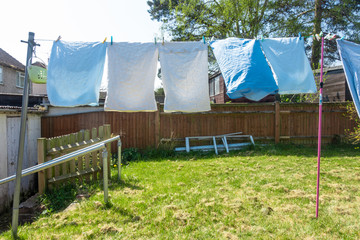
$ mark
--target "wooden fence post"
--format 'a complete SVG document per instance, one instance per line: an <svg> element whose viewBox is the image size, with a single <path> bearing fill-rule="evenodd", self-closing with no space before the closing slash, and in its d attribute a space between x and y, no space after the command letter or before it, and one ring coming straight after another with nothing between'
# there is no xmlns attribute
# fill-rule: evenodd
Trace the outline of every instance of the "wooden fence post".
<svg viewBox="0 0 360 240"><path fill-rule="evenodd" d="M280 105L278 101L276 101L275 104L275 137L274 135L275 139L275 142L276 144L280 142Z"/></svg>
<svg viewBox="0 0 360 240"><path fill-rule="evenodd" d="M157 111L155 112L154 127L155 135L154 133L155 137L155 148L158 148L160 143L160 109L161 111L160 107L160 103L157 103Z"/></svg>
<svg viewBox="0 0 360 240"><path fill-rule="evenodd" d="M46 157L47 153L46 154L47 149L47 145L46 138L38 138L37 140L38 160L38 164L44 163L46 161ZM46 183L45 170L38 172L38 190L39 194L43 194L45 191L46 187Z"/></svg>
<svg viewBox="0 0 360 240"><path fill-rule="evenodd" d="M107 152L108 152L107 156L108 164L108 177L110 180L111 176L111 170L110 166L111 160L111 143L108 143L106 146ZM109 139L111 136L111 125L109 124L104 124L104 139Z"/></svg>

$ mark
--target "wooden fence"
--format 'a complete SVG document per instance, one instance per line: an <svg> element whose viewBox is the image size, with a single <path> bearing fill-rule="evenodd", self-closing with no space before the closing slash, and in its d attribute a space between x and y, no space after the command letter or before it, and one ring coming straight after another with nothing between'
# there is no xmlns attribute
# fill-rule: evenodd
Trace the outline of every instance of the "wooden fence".
<svg viewBox="0 0 360 240"><path fill-rule="evenodd" d="M212 104L212 111L200 113L163 113L163 106L159 106L160 111L149 113L95 112L42 118L42 137L52 137L98 126L105 124L110 124L114 134L121 135L123 148L133 147L143 149L149 147L157 147L162 139L179 139L188 136L215 135L237 132L253 135L255 141L290 142L302 144L313 144L317 143L318 121L318 104L304 103L300 104L274 103L259 103L254 104ZM346 103L324 103L323 107L322 142L325 144L344 136L346 129L352 129L356 123L344 116Z"/></svg>
<svg viewBox="0 0 360 240"><path fill-rule="evenodd" d="M78 157L60 165L48 169L40 172L38 176L39 192L41 195L47 187L50 187L55 184L76 177L80 177L80 182L84 178L86 181L95 180L102 177L102 169L101 171L102 162L101 151L94 151L94 152ZM110 138L111 133L111 129L110 125L104 125L97 128L93 128L91 130L82 130L78 132L51 138L38 138L38 164L43 163L55 158L91 145L103 140ZM110 151L110 144L108 144L108 151ZM110 167L109 170L109 177L110 175ZM108 156L110 160L110 154Z"/></svg>

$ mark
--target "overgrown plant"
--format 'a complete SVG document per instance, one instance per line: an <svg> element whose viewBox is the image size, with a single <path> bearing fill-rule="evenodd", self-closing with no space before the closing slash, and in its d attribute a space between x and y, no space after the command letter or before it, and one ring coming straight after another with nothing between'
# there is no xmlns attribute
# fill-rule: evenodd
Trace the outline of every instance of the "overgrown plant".
<svg viewBox="0 0 360 240"><path fill-rule="evenodd" d="M44 205L46 209L42 214L53 213L58 212L66 208L73 202L77 199L77 196L81 195L85 196L89 196L98 188L98 184L91 183L87 183L78 179L75 179L71 182L64 182L63 184L45 192L43 195L39 196L39 199L42 205Z"/></svg>
<svg viewBox="0 0 360 240"><path fill-rule="evenodd" d="M136 148L129 148L124 150L123 149L122 156L122 164L126 164L131 161L141 160L141 155L140 151Z"/></svg>
<svg viewBox="0 0 360 240"><path fill-rule="evenodd" d="M66 208L69 204L75 200L77 195L78 191L76 184L67 184L52 190L46 191L46 193L40 196L40 202L46 207L46 211L47 213L56 212Z"/></svg>
<svg viewBox="0 0 360 240"><path fill-rule="evenodd" d="M346 138L349 142L353 144L357 144L360 143L360 124L359 117L354 104L353 102L348 102L348 103L345 107L347 112L344 115L350 119L354 121L355 121L356 125L351 132L350 128L345 130Z"/></svg>

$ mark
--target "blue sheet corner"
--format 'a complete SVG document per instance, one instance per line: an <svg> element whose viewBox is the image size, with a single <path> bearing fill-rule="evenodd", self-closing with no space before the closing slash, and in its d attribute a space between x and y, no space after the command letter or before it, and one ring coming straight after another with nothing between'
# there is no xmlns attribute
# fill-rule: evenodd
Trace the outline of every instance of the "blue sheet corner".
<svg viewBox="0 0 360 240"><path fill-rule="evenodd" d="M263 54L258 40L232 38L228 38L224 40L213 41L210 44L224 78L225 83L227 90L227 95L232 99L244 97L256 101L260 100L266 96L277 92L278 87L274 78L271 70Z"/></svg>

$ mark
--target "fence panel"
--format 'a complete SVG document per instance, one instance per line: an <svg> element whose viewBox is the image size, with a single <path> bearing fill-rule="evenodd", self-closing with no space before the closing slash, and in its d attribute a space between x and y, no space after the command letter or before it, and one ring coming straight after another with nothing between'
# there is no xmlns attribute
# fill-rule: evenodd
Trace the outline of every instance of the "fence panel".
<svg viewBox="0 0 360 240"><path fill-rule="evenodd" d="M83 129L91 129L106 124L110 124L113 133L121 136L124 149L132 147L141 149L158 146L161 139L179 139L188 136L215 135L236 132L253 135L256 142L263 141L290 142L304 144L313 144L317 143L318 121L318 104L306 103L292 104L286 103L248 103L244 104L213 104L211 111L200 113L163 113L163 105L158 105L159 111L155 112L124 113L118 112L100 112L68 115L57 117L42 117L42 137L53 137L79 131ZM345 103L323 103L323 144L329 143L338 136L344 136L346 129L352 129L356 123L344 117L345 109ZM116 151L116 147L114 143L111 150ZM70 171L73 169L70 163Z"/></svg>

